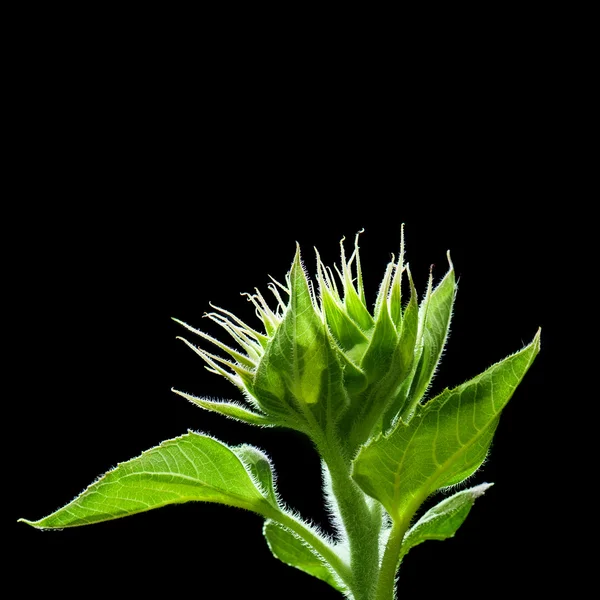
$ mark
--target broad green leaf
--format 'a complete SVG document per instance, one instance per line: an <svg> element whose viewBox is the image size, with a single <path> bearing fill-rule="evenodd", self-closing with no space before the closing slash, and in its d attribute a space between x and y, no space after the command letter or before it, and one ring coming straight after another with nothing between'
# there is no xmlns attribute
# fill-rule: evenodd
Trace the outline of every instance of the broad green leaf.
<svg viewBox="0 0 600 600"><path fill-rule="evenodd" d="M343 594L347 590L337 579L326 565L325 561L303 540L286 528L268 519L263 526L263 533L274 556L283 562L299 569L324 581Z"/></svg>
<svg viewBox="0 0 600 600"><path fill-rule="evenodd" d="M509 400L539 351L539 332L530 344L515 354L494 365L478 376L452 390L447 390L424 405L419 405L415 414L408 424L400 420L394 430L388 436L380 436L362 448L353 465L353 477L365 492L381 502L395 521L406 512L414 511L426 497L436 490L462 481L477 470L485 459L502 410Z"/></svg>
<svg viewBox="0 0 600 600"><path fill-rule="evenodd" d="M271 503L275 507L279 507L274 480L273 467L268 457L256 447L244 443L243 445L232 448L235 453L242 461L248 470L255 478L258 483L263 494Z"/></svg>
<svg viewBox="0 0 600 600"><path fill-rule="evenodd" d="M185 398L194 404L207 410L219 413L236 420L255 425L268 426L275 424L272 418L259 414L249 410L240 404L235 402L213 401L198 397L173 389L173 392Z"/></svg>
<svg viewBox="0 0 600 600"><path fill-rule="evenodd" d="M48 516L37 521L21 520L37 528L61 528L85 525L127 516L172 504L193 501L202 501L220 503L253 511L265 515L274 514L269 502L257 487L238 456L226 445L210 437L191 432L180 437L167 441L118 466L101 477L70 503Z"/></svg>
<svg viewBox="0 0 600 600"><path fill-rule="evenodd" d="M265 412L298 420L304 423L304 427L311 427L315 419L322 428L334 422L342 413L347 403L347 398L343 385L343 372L326 327L316 310L298 251L290 272L290 293L289 304L282 320L258 366L251 391Z"/></svg>
<svg viewBox="0 0 600 600"><path fill-rule="evenodd" d="M485 483L460 491L452 496L443 500L424 514L411 528L405 536L402 546L402 554L404 555L413 547L427 540L443 540L453 537L468 515L476 499L485 493L493 484Z"/></svg>

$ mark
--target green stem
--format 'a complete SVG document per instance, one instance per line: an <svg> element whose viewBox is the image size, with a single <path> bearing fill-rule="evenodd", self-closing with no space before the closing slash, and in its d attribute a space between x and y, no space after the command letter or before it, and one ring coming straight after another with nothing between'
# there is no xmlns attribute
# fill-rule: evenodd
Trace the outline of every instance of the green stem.
<svg viewBox="0 0 600 600"><path fill-rule="evenodd" d="M326 442L318 444L319 453L327 465L331 478L332 491L336 499L350 548L350 555L351 581L347 582L355 600L371 600L377 578L379 558L379 536L382 524L380 510L371 510L365 495L352 478L350 474L350 463L343 455L338 444L333 443L330 435Z"/></svg>
<svg viewBox="0 0 600 600"><path fill-rule="evenodd" d="M420 494L407 506L402 517L395 520L391 531L387 541L380 569L377 590L373 600L395 600L396 576L403 556L402 545L406 533L415 514L419 507L425 499L426 495Z"/></svg>
<svg viewBox="0 0 600 600"><path fill-rule="evenodd" d="M399 521L394 524L390 533L383 557L379 577L375 600L395 600L396 576L398 569L401 556L402 542L407 529L407 521Z"/></svg>

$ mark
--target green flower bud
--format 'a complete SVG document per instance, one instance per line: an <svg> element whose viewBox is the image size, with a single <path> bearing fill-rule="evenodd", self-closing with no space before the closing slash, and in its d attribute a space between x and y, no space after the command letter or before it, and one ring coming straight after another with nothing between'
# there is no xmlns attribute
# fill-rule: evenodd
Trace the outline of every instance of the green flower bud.
<svg viewBox="0 0 600 600"><path fill-rule="evenodd" d="M403 236L398 260L388 263L372 313L368 310L364 291L357 234L353 254L347 259L341 241L341 268L335 267L336 274L323 264L317 251L317 291L305 273L298 248L285 285L273 280L269 287L276 303L271 308L259 291L249 296L265 332L259 332L228 311L218 308L207 316L224 328L240 349L235 349L202 332L182 324L227 354L228 359L194 346L185 340L205 361L209 370L225 377L243 392L251 410L235 404L236 409L220 408L229 416L257 424L281 425L304 432L314 438L335 434L352 453L371 436L387 429L399 418L408 419L425 392L439 359L447 334L455 287L452 269L434 292L430 281L427 293L420 307L408 265L403 264L404 247ZM218 410L215 403L183 395L210 410ZM403 276L408 280L409 300L403 304Z"/></svg>

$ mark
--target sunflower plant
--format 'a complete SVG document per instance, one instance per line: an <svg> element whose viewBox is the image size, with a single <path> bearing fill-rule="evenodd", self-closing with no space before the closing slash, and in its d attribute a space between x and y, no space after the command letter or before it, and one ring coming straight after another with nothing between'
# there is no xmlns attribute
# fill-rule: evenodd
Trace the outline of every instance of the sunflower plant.
<svg viewBox="0 0 600 600"><path fill-rule="evenodd" d="M408 265L404 261L403 231L399 254L387 266L372 310L366 301L357 235L349 259L342 240L340 266L324 266L317 251L315 280L308 278L298 249L283 284L273 279L268 286L273 299L269 303L259 291L247 297L255 306L259 326L252 327L227 310L216 307L207 316L223 328L230 338L227 344L178 320L184 329L200 338L201 346L181 338L204 362L209 371L227 378L239 391L239 401L216 401L172 390L200 407L255 426L291 428L308 436L322 460L324 500L336 535L328 536L289 507L276 489L273 463L263 451L250 445L231 446L206 434L193 431L166 441L107 472L70 503L38 521L21 520L39 529L57 529L92 524L187 501L215 502L252 511L264 518L263 536L275 557L331 585L347 598L355 600L391 600L396 597L396 575L405 554L426 540L444 540L455 534L476 501L492 484L463 485L484 463L501 413L541 348L539 330L531 343L465 383L435 395L428 393L447 340L456 291L455 273L448 254L449 271L435 287L431 276L420 302ZM423 502L440 491L448 492L436 506L420 512Z"/></svg>

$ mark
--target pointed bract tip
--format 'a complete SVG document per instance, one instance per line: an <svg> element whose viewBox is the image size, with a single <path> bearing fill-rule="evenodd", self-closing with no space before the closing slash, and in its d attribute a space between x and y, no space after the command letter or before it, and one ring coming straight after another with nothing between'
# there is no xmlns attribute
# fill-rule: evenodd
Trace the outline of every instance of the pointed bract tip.
<svg viewBox="0 0 600 600"><path fill-rule="evenodd" d="M470 490L473 498L477 498L483 495L488 489L494 485L493 481L492 483L483 483L479 485L474 487Z"/></svg>
<svg viewBox="0 0 600 600"><path fill-rule="evenodd" d="M33 522L29 520L22 518L20 518L16 521L19 523L24 523L32 527L36 528L38 527L34 524L37 522Z"/></svg>
<svg viewBox="0 0 600 600"><path fill-rule="evenodd" d="M447 250L447 254L446 252L448 262L449 264L450 270L454 270L454 266L451 258L450 251L451 250Z"/></svg>
<svg viewBox="0 0 600 600"><path fill-rule="evenodd" d="M297 240L296 243L296 249L294 258L294 262L296 262L296 260L300 261L301 259L301 251L300 244Z"/></svg>

